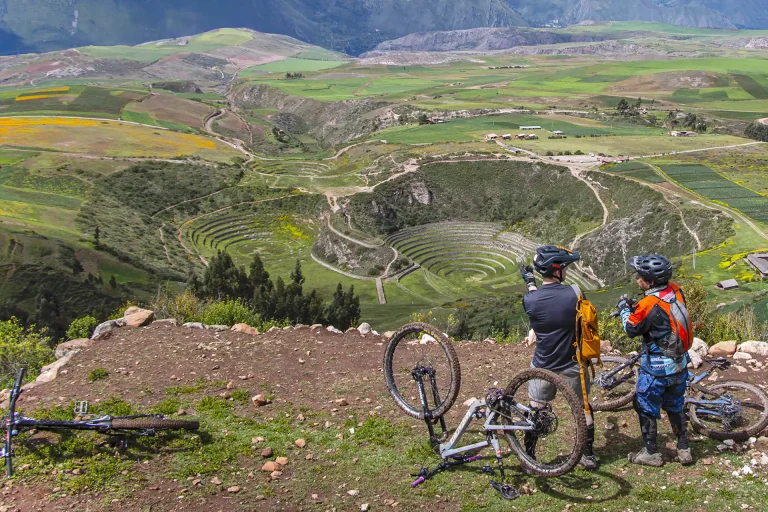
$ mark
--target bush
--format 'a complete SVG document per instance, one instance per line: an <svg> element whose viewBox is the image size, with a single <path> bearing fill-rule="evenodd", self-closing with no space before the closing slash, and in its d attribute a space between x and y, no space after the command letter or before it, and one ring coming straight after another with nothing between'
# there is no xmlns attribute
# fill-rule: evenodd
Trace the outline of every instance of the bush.
<svg viewBox="0 0 768 512"><path fill-rule="evenodd" d="M640 350L641 346L641 337L632 339L627 336L624 330L622 322L619 317L611 317L609 311L603 311L598 316L599 331L601 339L609 340L614 348L625 354L634 351Z"/></svg>
<svg viewBox="0 0 768 512"><path fill-rule="evenodd" d="M106 378L109 375L107 369L101 368L96 368L90 371L88 377L88 381L92 383L98 380Z"/></svg>
<svg viewBox="0 0 768 512"><path fill-rule="evenodd" d="M6 388L11 386L15 379L18 369L23 366L28 367L27 379L36 377L39 373L41 368L54 360L53 350L50 346L50 339L33 330L33 328L25 329L14 316L9 320L0 322L0 388Z"/></svg>
<svg viewBox="0 0 768 512"><path fill-rule="evenodd" d="M224 300L222 301L212 301L204 303L200 311L199 321L207 325L224 325L231 326L238 323L245 323L251 325L260 325L260 319L252 309L239 300Z"/></svg>
<svg viewBox="0 0 768 512"><path fill-rule="evenodd" d="M94 329L99 325L99 321L90 315L76 319L72 322L67 330L66 335L69 340L84 338L89 338Z"/></svg>

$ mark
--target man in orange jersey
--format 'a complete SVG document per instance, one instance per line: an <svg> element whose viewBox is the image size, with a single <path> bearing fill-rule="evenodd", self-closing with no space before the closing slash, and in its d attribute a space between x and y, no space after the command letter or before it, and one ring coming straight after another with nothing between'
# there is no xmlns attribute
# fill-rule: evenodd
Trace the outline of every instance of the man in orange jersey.
<svg viewBox="0 0 768 512"><path fill-rule="evenodd" d="M665 409L677 439L677 460L683 464L689 464L693 461L686 433L687 420L684 409L684 397L687 388L688 376L687 366L689 359L687 352L690 348L693 338L691 321L686 305L686 301L680 286L670 280L672 275L672 263L659 253L632 257L627 264L635 270L637 283L644 293L644 297L636 304L625 295L619 301L618 308L626 333L631 337L642 336L642 352L634 405L638 415L645 446L639 453L629 453L628 458L631 463L661 467L664 463L657 447L657 420L661 418L660 411Z"/></svg>

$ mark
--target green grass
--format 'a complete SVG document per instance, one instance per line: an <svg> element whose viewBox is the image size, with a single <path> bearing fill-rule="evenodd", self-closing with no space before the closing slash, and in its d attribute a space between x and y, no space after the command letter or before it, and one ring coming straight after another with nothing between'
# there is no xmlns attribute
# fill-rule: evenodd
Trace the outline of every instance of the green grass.
<svg viewBox="0 0 768 512"><path fill-rule="evenodd" d="M346 64L342 61L336 60L330 60L310 59L294 57L289 57L285 59L252 67L241 72L239 76L246 78L258 76L264 72L269 73L306 72L317 71L334 68Z"/></svg>
<svg viewBox="0 0 768 512"><path fill-rule="evenodd" d="M768 222L768 198L733 182L704 165L689 164L685 165L662 165L662 170L673 180L685 187L711 200L722 203L740 211L756 220L764 223Z"/></svg>

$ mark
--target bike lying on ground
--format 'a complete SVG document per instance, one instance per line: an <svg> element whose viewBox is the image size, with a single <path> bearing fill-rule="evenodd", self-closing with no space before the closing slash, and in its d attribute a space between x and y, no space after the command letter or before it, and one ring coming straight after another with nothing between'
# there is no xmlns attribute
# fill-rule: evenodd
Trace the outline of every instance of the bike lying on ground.
<svg viewBox="0 0 768 512"><path fill-rule="evenodd" d="M768 394L755 385L736 380L722 381L706 386L698 384L713 371L727 369L732 363L724 358L704 358L710 367L706 372L696 375L689 371L689 385L685 400L687 415L696 431L710 438L721 440L728 439L743 440L758 434L768 426ZM631 403L635 395L636 378L641 356L639 354L628 358L617 356L602 356L603 370L596 373L593 383L591 404L594 410L611 411Z"/></svg>
<svg viewBox="0 0 768 512"><path fill-rule="evenodd" d="M443 460L433 472L424 467L412 484L413 488L443 469L477 460L483 457L462 455L489 447L493 447L502 482L490 482L507 499L513 499L520 494L511 486L506 485L501 442L505 441L528 473L544 476L560 476L572 470L579 462L583 453L586 433L586 423L582 401L563 379L551 372L540 369L528 369L515 376L504 389L489 389L484 400L474 400L449 439L444 416L454 403L459 393L461 370L455 350L447 336L434 327L424 323L412 323L404 326L393 335L387 346L384 359L384 371L388 389L396 404L408 415L425 421L429 430L430 440ZM535 381L546 381L557 389L556 397L543 408L534 409L529 405L528 386ZM473 420L483 421L482 432L486 440L459 447L460 438L467 432ZM439 422L442 432L439 438L435 433L435 427ZM493 469L486 465L482 470L493 474ZM526 433L528 438L528 450L526 450Z"/></svg>
<svg viewBox="0 0 768 512"><path fill-rule="evenodd" d="M8 411L4 418L3 425L6 430L4 445L0 453L6 462L6 474L9 479L13 473L12 457L13 457L12 439L24 431L33 429L50 431L61 430L90 430L113 436L118 436L118 441L124 445L126 435L141 436L154 436L157 431L168 430L198 430L200 421L194 420L175 420L167 419L162 415L137 415L117 417L106 415L87 419L70 421L40 420L24 417L15 411L16 402L22 392L21 385L26 371L23 367L18 374L10 395ZM80 415L87 415L87 402L77 402L75 406L75 414Z"/></svg>

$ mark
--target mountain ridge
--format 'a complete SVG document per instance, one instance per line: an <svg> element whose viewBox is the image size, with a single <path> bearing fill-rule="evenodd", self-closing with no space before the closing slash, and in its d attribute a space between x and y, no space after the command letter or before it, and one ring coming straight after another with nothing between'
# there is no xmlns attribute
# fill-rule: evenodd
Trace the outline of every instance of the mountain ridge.
<svg viewBox="0 0 768 512"><path fill-rule="evenodd" d="M213 9L210 0L167 0L162 3L139 0L128 2L117 0L0 0L0 53L40 52L89 45L137 44L146 41L181 37L229 26L242 26L267 33L280 33L329 48L357 55L384 41L401 37L411 33L490 27L533 26L573 24L587 20L610 21L648 21L669 23L690 27L723 28L768 28L768 0L745 0L737 6L723 0L631 0L579 0L571 5L563 0L477 0L471 3L458 0L436 0L416 5L410 0L219 0Z"/></svg>

